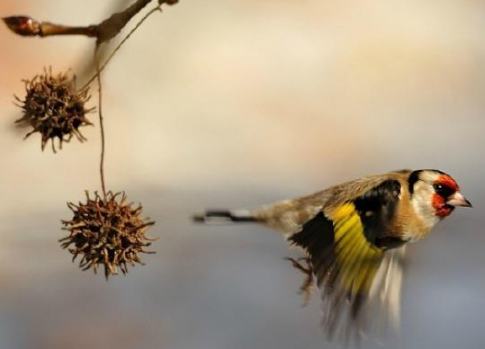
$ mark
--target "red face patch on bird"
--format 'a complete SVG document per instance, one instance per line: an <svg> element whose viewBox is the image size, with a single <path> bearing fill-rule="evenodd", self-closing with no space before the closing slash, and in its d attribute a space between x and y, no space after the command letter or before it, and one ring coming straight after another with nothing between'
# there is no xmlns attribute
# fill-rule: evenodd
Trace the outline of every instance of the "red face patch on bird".
<svg viewBox="0 0 485 349"><path fill-rule="evenodd" d="M446 174L439 176L437 180L435 181L435 185L440 185L447 188L453 192L459 191L459 187L455 180L451 177L448 175L444 175Z"/></svg>
<svg viewBox="0 0 485 349"><path fill-rule="evenodd" d="M433 185L435 192L432 197L432 204L437 216L441 217L445 217L451 214L454 210L454 206L447 204L447 201L450 196L459 191L459 187L455 180L448 175L444 174L439 176Z"/></svg>

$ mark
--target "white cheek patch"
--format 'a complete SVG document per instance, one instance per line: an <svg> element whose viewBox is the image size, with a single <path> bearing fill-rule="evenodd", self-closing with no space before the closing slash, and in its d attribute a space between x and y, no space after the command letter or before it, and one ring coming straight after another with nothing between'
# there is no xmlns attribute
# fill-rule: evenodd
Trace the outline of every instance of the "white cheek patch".
<svg viewBox="0 0 485 349"><path fill-rule="evenodd" d="M436 214L435 209L432 207L431 202L433 193L429 191L425 190L421 190L418 192L416 192L411 201L415 213L428 228L432 228L436 223L440 221L440 218Z"/></svg>

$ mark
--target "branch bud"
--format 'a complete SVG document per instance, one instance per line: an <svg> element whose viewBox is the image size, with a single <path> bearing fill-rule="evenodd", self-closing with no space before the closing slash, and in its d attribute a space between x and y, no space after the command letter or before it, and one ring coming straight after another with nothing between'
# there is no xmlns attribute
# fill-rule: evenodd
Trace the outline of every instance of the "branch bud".
<svg viewBox="0 0 485 349"><path fill-rule="evenodd" d="M13 16L11 17L6 17L2 18L4 22L10 30L19 35L24 36L36 36L41 34L41 27L39 22L29 17L23 16Z"/></svg>

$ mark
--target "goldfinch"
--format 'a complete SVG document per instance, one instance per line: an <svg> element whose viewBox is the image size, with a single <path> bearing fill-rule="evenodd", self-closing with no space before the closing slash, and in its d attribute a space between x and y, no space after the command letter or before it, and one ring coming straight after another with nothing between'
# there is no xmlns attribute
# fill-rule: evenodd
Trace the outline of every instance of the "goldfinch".
<svg viewBox="0 0 485 349"><path fill-rule="evenodd" d="M418 171L403 170L365 177L326 189L309 196L282 201L253 210L210 210L193 218L198 222L245 222L258 223L282 232L290 245L303 249L308 266L304 267L298 260L290 259L295 267L309 275L301 290L308 293L313 284L313 275L322 293L324 318L323 327L330 337L336 333L347 334L356 329L357 333L367 329L375 313L386 314L385 324L398 325L400 308L400 294L405 246L428 235L436 223L450 215L456 206L471 207L470 202L461 194L459 186L451 176L441 171L427 169Z"/></svg>

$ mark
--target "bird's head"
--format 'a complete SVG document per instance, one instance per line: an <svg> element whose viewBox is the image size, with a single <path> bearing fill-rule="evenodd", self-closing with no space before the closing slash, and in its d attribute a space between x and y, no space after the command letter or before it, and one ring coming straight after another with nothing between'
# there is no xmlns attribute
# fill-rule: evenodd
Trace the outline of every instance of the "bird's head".
<svg viewBox="0 0 485 349"><path fill-rule="evenodd" d="M409 180L409 188L412 203L418 214L426 221L432 225L441 219L450 215L456 206L468 207L472 207L471 203L463 196L457 183L451 176L443 172L436 170L419 170L411 173Z"/></svg>

